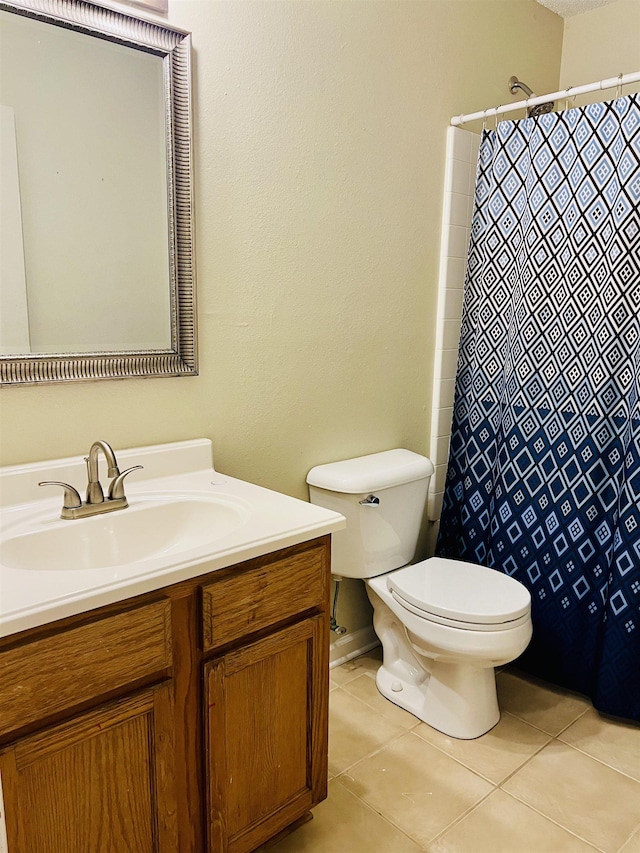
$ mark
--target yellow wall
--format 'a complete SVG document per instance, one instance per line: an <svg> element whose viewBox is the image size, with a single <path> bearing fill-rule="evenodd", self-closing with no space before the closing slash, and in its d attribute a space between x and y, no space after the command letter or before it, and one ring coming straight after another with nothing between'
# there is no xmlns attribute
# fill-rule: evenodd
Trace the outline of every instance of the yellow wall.
<svg viewBox="0 0 640 853"><path fill-rule="evenodd" d="M84 453L98 436L117 448L203 436L213 438L217 469L306 499L305 475L312 465L398 446L428 453L445 136L450 116L509 101L508 78L515 73L542 93L558 86L563 20L531 0L365 0L361 2L170 0L168 23L193 32L194 62L195 168L200 374L198 378L131 380L3 389L0 404L2 464ZM362 585L353 582L341 594L341 618L352 631L371 622Z"/></svg>
<svg viewBox="0 0 640 853"><path fill-rule="evenodd" d="M560 81L560 87L576 86L617 76L621 73L630 73L640 71L640 0L617 0L617 2L568 18L565 22ZM582 97L576 104L585 103L615 96L615 89ZM625 88L625 93L639 89L637 85Z"/></svg>
<svg viewBox="0 0 640 853"><path fill-rule="evenodd" d="M200 356L199 378L127 380L3 389L0 400L1 464L86 452L95 437L105 437L115 448L203 436L213 438L217 465L222 471L305 498L305 474L313 464L401 445L424 453L428 447L432 362L445 132L450 114L509 99L505 81L515 72L544 92L558 83L562 20L531 0L310 2L218 2L214 0L170 0L167 22L193 32L195 101L195 173Z"/></svg>

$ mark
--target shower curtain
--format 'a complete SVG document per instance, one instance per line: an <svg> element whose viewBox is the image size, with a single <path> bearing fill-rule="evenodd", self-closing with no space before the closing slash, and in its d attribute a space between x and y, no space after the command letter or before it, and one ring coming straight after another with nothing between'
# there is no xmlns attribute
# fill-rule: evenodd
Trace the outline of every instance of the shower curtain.
<svg viewBox="0 0 640 853"><path fill-rule="evenodd" d="M609 102L518 121L501 121L496 130L482 133L465 291L449 463L437 554L490 566L520 580L531 592L534 633L531 645L518 664L534 674L590 696L596 709L640 721L640 110L637 94Z"/></svg>

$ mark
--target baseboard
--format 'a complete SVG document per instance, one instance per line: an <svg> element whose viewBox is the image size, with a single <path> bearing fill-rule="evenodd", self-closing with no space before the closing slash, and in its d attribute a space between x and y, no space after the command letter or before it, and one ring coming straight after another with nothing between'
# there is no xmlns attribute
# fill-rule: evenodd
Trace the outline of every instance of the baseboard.
<svg viewBox="0 0 640 853"><path fill-rule="evenodd" d="M372 626L365 627L344 635L332 642L330 649L330 668L336 667L376 647L380 644L377 636Z"/></svg>

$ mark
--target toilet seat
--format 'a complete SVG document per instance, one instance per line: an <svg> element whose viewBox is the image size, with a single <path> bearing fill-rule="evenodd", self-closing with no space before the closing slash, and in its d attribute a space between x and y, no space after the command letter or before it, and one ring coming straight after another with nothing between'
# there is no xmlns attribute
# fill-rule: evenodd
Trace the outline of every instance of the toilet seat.
<svg viewBox="0 0 640 853"><path fill-rule="evenodd" d="M515 619L504 622L496 623L477 623L443 617L419 608L407 601L403 599L395 592L391 590L391 594L396 602L404 609L420 617L426 621L447 626L453 628L470 631L494 632L503 631L509 628L514 628L525 624L530 621L530 615L526 614Z"/></svg>
<svg viewBox="0 0 640 853"><path fill-rule="evenodd" d="M528 590L518 581L493 569L465 562L441 558L432 558L392 572L387 577L387 587L397 602L411 612L433 622L469 630L494 631L515 627L529 620L531 599Z"/></svg>

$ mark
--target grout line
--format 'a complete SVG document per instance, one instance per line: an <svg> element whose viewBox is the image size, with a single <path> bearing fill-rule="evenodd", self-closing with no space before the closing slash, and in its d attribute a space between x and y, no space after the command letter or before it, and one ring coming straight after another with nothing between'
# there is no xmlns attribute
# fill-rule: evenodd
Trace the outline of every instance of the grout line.
<svg viewBox="0 0 640 853"><path fill-rule="evenodd" d="M522 716L515 711L507 709L501 706L502 712L507 713L530 726L552 738L556 738L563 733L589 710L591 706L588 706L557 733L550 732L539 725Z"/></svg>
<svg viewBox="0 0 640 853"><path fill-rule="evenodd" d="M575 832L543 812L525 800L511 792L505 791L501 788L504 794L511 797L539 815L568 833L573 836L586 843L595 850L600 851L600 853L608 853L605 849L598 846L593 842L589 840L584 836L579 835Z"/></svg>
<svg viewBox="0 0 640 853"><path fill-rule="evenodd" d="M412 730L402 730L387 740L385 742L357 760L336 774L335 778L342 775L349 775L350 771L362 762L374 757L382 751L405 735L411 733Z"/></svg>
<svg viewBox="0 0 640 853"><path fill-rule="evenodd" d="M387 717L377 708L365 699L355 695L348 690L345 691L350 694L349 695L357 699L385 720L393 725L401 725L394 723L393 720ZM422 721L404 709L396 705L384 697L383 698L394 708L412 718L413 718L413 722L409 727L404 729L404 731L411 731L419 725ZM373 679L370 674L366 671L357 677L368 677L375 682L375 674ZM348 685L352 685L354 680L350 680L345 687Z"/></svg>
<svg viewBox="0 0 640 853"><path fill-rule="evenodd" d="M562 734L576 722L586 714L590 710L594 708L590 703L581 713L577 715L574 719L558 732L553 737L558 737Z"/></svg>
<svg viewBox="0 0 640 853"><path fill-rule="evenodd" d="M496 785L498 788L502 789L502 785L508 781L525 767L534 757L538 755L556 739L547 732L542 732L550 739L544 744L538 748L517 768L510 773Z"/></svg>
<svg viewBox="0 0 640 853"><path fill-rule="evenodd" d="M454 819L451 823L429 842L430 845L433 844L456 825L460 823L465 818L474 811L491 796L495 793L498 787L494 785L494 789L483 796L463 813Z"/></svg>
<svg viewBox="0 0 640 853"><path fill-rule="evenodd" d="M640 839L640 822L638 826L633 829L630 834L625 840L616 853L622 853L625 847L634 836L634 835L638 834Z"/></svg>
<svg viewBox="0 0 640 853"><path fill-rule="evenodd" d="M387 817L381 813L365 800L352 790L340 782L337 775L333 780L338 782L347 793L353 796L370 812L376 815L388 824L393 829L415 844L420 847L420 844L404 830Z"/></svg>
<svg viewBox="0 0 640 853"><path fill-rule="evenodd" d="M351 683L354 679L369 671L362 667L358 667L351 671L351 677L348 678L340 683L334 681L335 685L339 687L345 686L346 684ZM341 668L342 664L341 666L335 667L336 670ZM331 669L330 671L330 679L331 677ZM348 664L351 661L347 661Z"/></svg>
<svg viewBox="0 0 640 853"><path fill-rule="evenodd" d="M593 760L613 771L625 777L638 784L640 793L640 780L625 771L586 751L575 745L559 739L559 737L553 738L564 746L572 749L588 758Z"/></svg>
<svg viewBox="0 0 640 853"><path fill-rule="evenodd" d="M431 845L439 835L429 840L426 847L413 836L408 833L405 829L394 822L391 818L381 814L380 812L368 803L361 797L349 788L342 786L350 793L354 796L370 810L384 819L395 829L414 844L418 846L423 853L428 853Z"/></svg>
<svg viewBox="0 0 640 853"><path fill-rule="evenodd" d="M536 755L549 745L553 741L553 736L538 729L535 729L545 735L549 738L546 743L539 747L516 768L501 780L497 782L485 775L477 769L472 767L465 763L462 759L455 756L431 741L425 738L421 738L445 755L455 761L466 769L472 772L491 784L496 788L500 786L518 772ZM501 711L502 715L506 714L528 725L531 725L507 711Z"/></svg>

